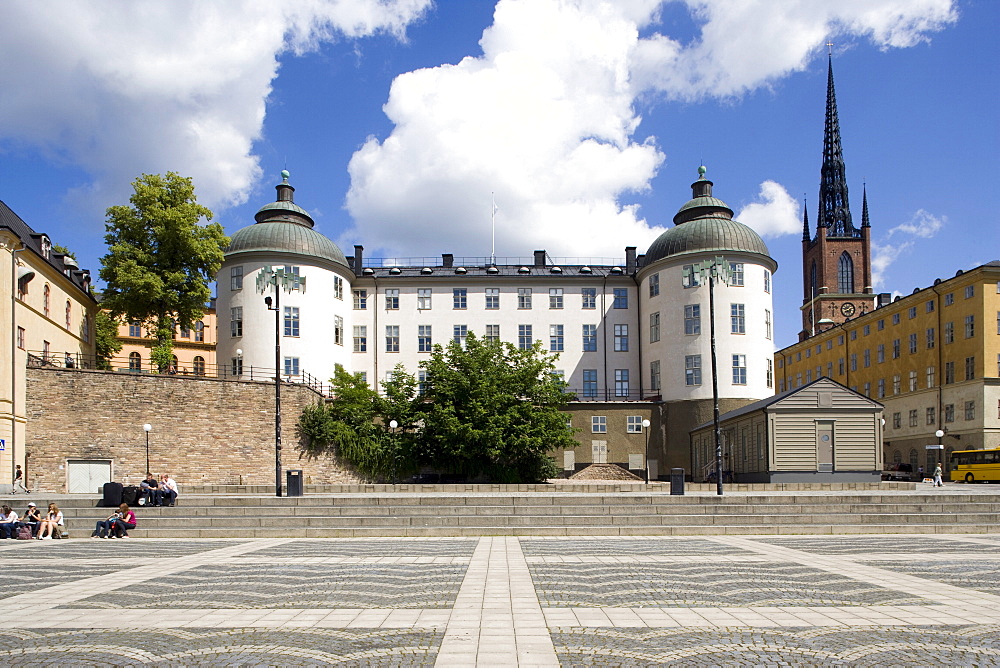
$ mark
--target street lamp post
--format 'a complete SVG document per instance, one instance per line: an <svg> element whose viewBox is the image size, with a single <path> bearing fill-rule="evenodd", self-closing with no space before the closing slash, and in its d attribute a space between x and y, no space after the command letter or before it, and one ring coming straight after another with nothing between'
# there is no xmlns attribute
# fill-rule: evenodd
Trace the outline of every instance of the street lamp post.
<svg viewBox="0 0 1000 668"><path fill-rule="evenodd" d="M943 443L943 438L945 435L945 431L940 429L935 431L935 435L938 439L938 463L942 468L943 472L943 452L944 448Z"/></svg>
<svg viewBox="0 0 1000 668"><path fill-rule="evenodd" d="M393 460L392 475L392 483L396 484L398 457L398 443L396 437L396 430L398 427L398 422L393 418L389 423L392 441L392 456Z"/></svg>
<svg viewBox="0 0 1000 668"><path fill-rule="evenodd" d="M644 418L641 423L645 434L644 462L645 476L645 484L649 484L649 463L648 454L649 432L649 428L651 424L650 420Z"/></svg>
<svg viewBox="0 0 1000 668"><path fill-rule="evenodd" d="M152 425L147 423L142 426L144 430L146 439L146 469L147 477L151 472L150 466L149 449L149 434L152 429Z"/></svg>

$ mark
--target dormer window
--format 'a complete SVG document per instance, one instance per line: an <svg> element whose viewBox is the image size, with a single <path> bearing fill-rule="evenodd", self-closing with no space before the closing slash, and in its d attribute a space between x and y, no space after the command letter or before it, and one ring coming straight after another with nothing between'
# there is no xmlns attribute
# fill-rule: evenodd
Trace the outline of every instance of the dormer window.
<svg viewBox="0 0 1000 668"><path fill-rule="evenodd" d="M50 239L46 236L43 235L41 238L41 246L42 254L45 259L51 259L51 255L52 245Z"/></svg>

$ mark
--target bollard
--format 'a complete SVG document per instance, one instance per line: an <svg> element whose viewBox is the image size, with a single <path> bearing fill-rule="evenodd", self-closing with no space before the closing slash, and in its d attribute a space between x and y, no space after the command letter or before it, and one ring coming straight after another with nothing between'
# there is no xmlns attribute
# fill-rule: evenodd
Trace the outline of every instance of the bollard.
<svg viewBox="0 0 1000 668"><path fill-rule="evenodd" d="M684 482L685 476L683 468L672 468L670 475L670 495L684 495Z"/></svg>

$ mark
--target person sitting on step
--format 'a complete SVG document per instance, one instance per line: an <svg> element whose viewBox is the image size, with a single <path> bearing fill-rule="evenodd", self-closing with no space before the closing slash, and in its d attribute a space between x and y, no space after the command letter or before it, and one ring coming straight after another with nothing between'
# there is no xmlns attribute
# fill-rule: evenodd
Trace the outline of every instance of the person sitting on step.
<svg viewBox="0 0 1000 668"><path fill-rule="evenodd" d="M178 488L176 482L166 474L162 474L159 486L162 496L162 501L164 505L174 506L178 495Z"/></svg>
<svg viewBox="0 0 1000 668"><path fill-rule="evenodd" d="M49 503L48 512L46 518L41 523L37 538L42 539L51 539L55 537L61 537L61 529L64 523L64 519L63 514L55 503Z"/></svg>
<svg viewBox="0 0 1000 668"><path fill-rule="evenodd" d="M29 503L24 515L21 519L21 523L25 524L31 528L33 537L37 537L42 518L39 510L34 502Z"/></svg>
<svg viewBox="0 0 1000 668"><path fill-rule="evenodd" d="M8 505L4 504L0 509L0 534L0 538L16 538L19 521L17 513Z"/></svg>

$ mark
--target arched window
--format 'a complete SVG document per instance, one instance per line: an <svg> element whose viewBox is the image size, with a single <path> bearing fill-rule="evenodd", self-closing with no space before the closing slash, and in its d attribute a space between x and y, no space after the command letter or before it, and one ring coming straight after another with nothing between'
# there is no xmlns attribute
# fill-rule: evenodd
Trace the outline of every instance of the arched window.
<svg viewBox="0 0 1000 668"><path fill-rule="evenodd" d="M142 362L140 354L137 352L133 352L129 354L129 370L138 371L142 369Z"/></svg>
<svg viewBox="0 0 1000 668"><path fill-rule="evenodd" d="M171 374L176 374L179 370L179 362L177 356L173 355L171 359L171 364L167 372Z"/></svg>
<svg viewBox="0 0 1000 668"><path fill-rule="evenodd" d="M194 340L197 342L204 342L204 322L200 320L195 323L195 336Z"/></svg>
<svg viewBox="0 0 1000 668"><path fill-rule="evenodd" d="M902 462L902 455L901 451L897 449L897 450L894 451L893 456L893 461L896 465Z"/></svg>
<svg viewBox="0 0 1000 668"><path fill-rule="evenodd" d="M66 327L67 329L71 328L71 313L72 309L70 300L66 300L65 319Z"/></svg>
<svg viewBox="0 0 1000 668"><path fill-rule="evenodd" d="M49 317L50 313L50 286L46 283L43 289L43 312L46 317Z"/></svg>
<svg viewBox="0 0 1000 668"><path fill-rule="evenodd" d="M196 356L193 361L193 368L194 374L200 376L205 375L205 362L204 358L200 356Z"/></svg>
<svg viewBox="0 0 1000 668"><path fill-rule="evenodd" d="M848 252L844 251L841 255L838 262L838 292L842 294L849 294L855 292L854 285L854 272L853 261Z"/></svg>
<svg viewBox="0 0 1000 668"><path fill-rule="evenodd" d="M919 455L917 449L911 449L909 455L909 464L915 468L919 465Z"/></svg>

